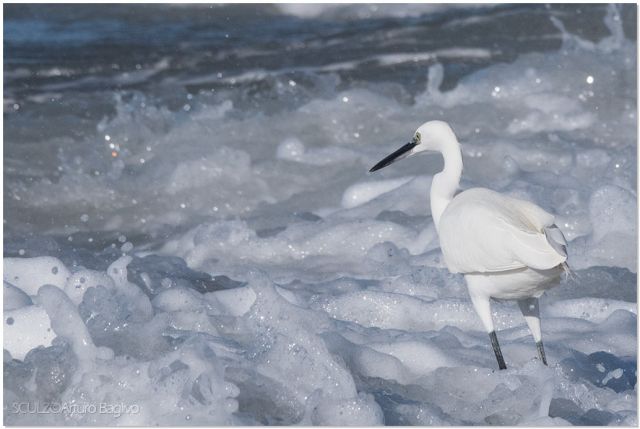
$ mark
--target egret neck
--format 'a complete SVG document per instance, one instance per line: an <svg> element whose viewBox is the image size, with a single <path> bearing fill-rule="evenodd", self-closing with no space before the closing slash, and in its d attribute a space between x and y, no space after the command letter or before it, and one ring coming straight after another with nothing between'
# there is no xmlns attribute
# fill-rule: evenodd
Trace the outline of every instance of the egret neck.
<svg viewBox="0 0 640 429"><path fill-rule="evenodd" d="M430 200L431 210L436 230L438 230L440 217L453 198L456 191L458 190L463 167L460 145L454 135L452 138L443 143L440 150L444 159L444 169L433 177L430 193Z"/></svg>

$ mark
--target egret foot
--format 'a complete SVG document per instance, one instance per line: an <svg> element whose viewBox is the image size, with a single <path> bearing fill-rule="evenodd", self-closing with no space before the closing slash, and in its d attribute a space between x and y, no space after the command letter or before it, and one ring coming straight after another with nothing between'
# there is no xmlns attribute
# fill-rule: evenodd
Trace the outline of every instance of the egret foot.
<svg viewBox="0 0 640 429"><path fill-rule="evenodd" d="M495 355L499 366L499 369L502 370L507 368L501 351L495 331L490 331L489 335Z"/></svg>
<svg viewBox="0 0 640 429"><path fill-rule="evenodd" d="M536 344L539 356L544 365L548 366L546 359L545 353L542 341L537 341Z"/></svg>

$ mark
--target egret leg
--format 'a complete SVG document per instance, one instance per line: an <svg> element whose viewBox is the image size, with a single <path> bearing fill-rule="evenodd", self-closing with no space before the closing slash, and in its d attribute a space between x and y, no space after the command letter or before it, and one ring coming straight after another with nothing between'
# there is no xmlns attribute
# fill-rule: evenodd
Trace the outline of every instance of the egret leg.
<svg viewBox="0 0 640 429"><path fill-rule="evenodd" d="M503 357L495 331L490 331L489 335L495 355L498 363L499 369L504 370L502 369L506 369L506 365Z"/></svg>
<svg viewBox="0 0 640 429"><path fill-rule="evenodd" d="M536 342L537 350L538 350L538 354L540 358L544 365L548 366L546 359L545 353L542 341L538 341L540 342Z"/></svg>
<svg viewBox="0 0 640 429"><path fill-rule="evenodd" d="M506 369L506 366L495 331L490 308L490 297L476 293L470 287L469 289L470 296L475 309L489 335L494 352L500 369Z"/></svg>
<svg viewBox="0 0 640 429"><path fill-rule="evenodd" d="M539 302L538 298L532 298L534 297L518 300L518 304L529 328L535 340L539 357L545 366L547 364L546 357L541 337L541 327L539 313Z"/></svg>

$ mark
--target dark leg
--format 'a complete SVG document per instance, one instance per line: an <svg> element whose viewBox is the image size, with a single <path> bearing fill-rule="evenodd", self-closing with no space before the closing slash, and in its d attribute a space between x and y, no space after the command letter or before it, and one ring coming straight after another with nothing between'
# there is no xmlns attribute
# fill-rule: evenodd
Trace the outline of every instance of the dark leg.
<svg viewBox="0 0 640 429"><path fill-rule="evenodd" d="M543 363L543 364L548 366L546 359L545 353L542 341L538 341L536 344L539 356Z"/></svg>
<svg viewBox="0 0 640 429"><path fill-rule="evenodd" d="M506 365L501 351L495 331L491 331L489 334L492 345L500 370L506 369ZM541 347L541 342L540 345Z"/></svg>
<svg viewBox="0 0 640 429"><path fill-rule="evenodd" d="M548 365L547 363L541 336L541 330L539 312L539 303L537 298L528 298L524 299L518 300L518 304L531 331L537 346L538 354L540 359L544 365Z"/></svg>

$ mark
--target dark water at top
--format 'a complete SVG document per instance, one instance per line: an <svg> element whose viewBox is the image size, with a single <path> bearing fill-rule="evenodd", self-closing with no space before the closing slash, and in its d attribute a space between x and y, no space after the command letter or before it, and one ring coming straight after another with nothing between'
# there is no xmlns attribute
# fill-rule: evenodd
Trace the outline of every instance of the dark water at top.
<svg viewBox="0 0 640 429"><path fill-rule="evenodd" d="M512 5L444 8L434 5L414 8L406 13L376 13L375 6L353 6L344 10L330 10L313 17L289 15L272 5L183 6L181 5L5 5L5 97L23 103L28 96L45 92L82 93L132 89L160 92L173 84L192 92L203 89L248 86L255 92L266 91L265 84L254 79L234 83L233 78L254 70L297 76L318 73L337 73L346 85L375 81L396 81L410 89L424 86L424 63L442 62L446 69L443 89L452 88L459 78L488 64L511 61L526 52L558 50L562 36L549 18L554 15L563 20L567 30L588 40L597 40L608 34L602 19L606 8L596 5ZM462 55L402 61L389 65L377 60L380 55L430 52L451 49L488 49L489 56ZM630 6L622 6L623 27L628 38L635 39L635 17Z"/></svg>

